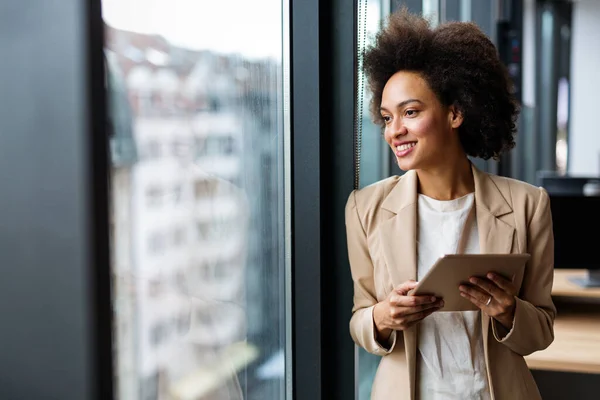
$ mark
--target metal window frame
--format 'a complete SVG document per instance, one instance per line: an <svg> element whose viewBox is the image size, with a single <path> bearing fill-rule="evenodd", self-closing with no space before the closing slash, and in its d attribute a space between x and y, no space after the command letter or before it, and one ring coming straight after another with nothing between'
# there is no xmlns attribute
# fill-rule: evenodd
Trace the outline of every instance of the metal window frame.
<svg viewBox="0 0 600 400"><path fill-rule="evenodd" d="M0 76L4 106L0 112L0 147L5 151L0 159L0 180L5 196L0 196L1 244L0 263L11 271L0 282L2 298L0 342L4 344L0 365L0 398L55 399L112 399L112 343L108 224L108 144L105 135L106 113L104 89L103 32L100 0L53 2L34 0L25 3L14 0L2 3L0 14L4 55Z"/></svg>
<svg viewBox="0 0 600 400"><path fill-rule="evenodd" d="M347 198L353 188L354 162L353 126L356 50L356 3L340 0L291 0L291 33L292 195L293 342L293 398L298 400L351 399L354 395L354 345L347 330L351 313L353 288L348 263L345 236L344 210Z"/></svg>

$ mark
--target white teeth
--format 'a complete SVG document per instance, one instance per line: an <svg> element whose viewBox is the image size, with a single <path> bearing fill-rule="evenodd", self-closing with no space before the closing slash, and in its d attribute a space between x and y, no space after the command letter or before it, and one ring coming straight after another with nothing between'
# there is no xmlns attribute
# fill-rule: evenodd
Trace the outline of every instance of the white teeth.
<svg viewBox="0 0 600 400"><path fill-rule="evenodd" d="M412 143L407 143L396 147L397 151L404 151L409 149L415 146L416 144L416 142L410 142Z"/></svg>

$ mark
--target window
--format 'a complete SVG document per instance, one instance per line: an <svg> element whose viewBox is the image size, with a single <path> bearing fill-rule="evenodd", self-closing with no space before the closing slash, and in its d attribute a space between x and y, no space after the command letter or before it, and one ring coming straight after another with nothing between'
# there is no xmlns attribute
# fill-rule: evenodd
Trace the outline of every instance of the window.
<svg viewBox="0 0 600 400"><path fill-rule="evenodd" d="M160 323L156 323L152 328L150 338L152 347L159 347L162 342L165 335L165 333L164 324Z"/></svg>
<svg viewBox="0 0 600 400"><path fill-rule="evenodd" d="M183 188L181 184L178 184L174 186L173 191L173 200L175 204L177 204L182 201Z"/></svg>
<svg viewBox="0 0 600 400"><path fill-rule="evenodd" d="M199 237L207 242L213 242L224 241L235 238L237 236L238 230L237 220L231 218L229 219L212 219L214 220L200 222L198 225Z"/></svg>
<svg viewBox="0 0 600 400"><path fill-rule="evenodd" d="M367 90L366 79L361 71L359 77L362 77L362 82L359 82L360 86L358 93L358 98L357 109L362 107L362 111L358 123L360 128L361 138L361 151L360 166L359 174L360 178L360 186L363 187L375 182L389 175L390 171L390 166L388 154L389 152L388 147L382 137L382 132L380 127L372 123L368 105L371 98L370 92ZM375 34L378 30L382 19L388 12L384 6L385 1L379 0L362 0L358 3L365 11L360 11L361 20L357 32L359 39L362 38L362 31L366 32L366 38L364 46L370 45ZM393 172L395 174L401 171L395 166ZM365 19L363 14L367 14Z"/></svg>
<svg viewBox="0 0 600 400"><path fill-rule="evenodd" d="M214 275L217 280L221 280L225 279L229 276L231 276L233 269L228 262L218 262L214 267Z"/></svg>
<svg viewBox="0 0 600 400"><path fill-rule="evenodd" d="M160 206L162 203L163 192L162 191L159 187L155 186L149 186L146 191L147 205L150 207Z"/></svg>
<svg viewBox="0 0 600 400"><path fill-rule="evenodd" d="M175 139L171 144L171 152L173 157L178 158L185 158L188 153L190 149L191 145L186 142L185 140L179 139Z"/></svg>
<svg viewBox="0 0 600 400"><path fill-rule="evenodd" d="M156 372L147 377L139 380L139 398L142 400L155 400L158 396L158 390L159 374L160 373Z"/></svg>
<svg viewBox="0 0 600 400"><path fill-rule="evenodd" d="M116 400L224 399L285 399L286 395L286 294L285 254L284 143L283 35L282 0L228 1L158 0L146 3L135 0L104 0L105 52L110 55L109 71L118 86L108 99L118 99L128 108L114 134L115 142L127 139L134 144L141 159L112 165L112 174L125 177L111 187L114 229L111 239L115 257L112 268L117 281L128 275L132 284L115 287L113 303L124 305L114 309L115 343L128 343L131 348L115 347ZM258 373L268 367L270 374Z"/></svg>
<svg viewBox="0 0 600 400"><path fill-rule="evenodd" d="M164 233L160 231L151 234L148 238L148 249L149 253L159 254L165 251L166 247L166 242Z"/></svg>
<svg viewBox="0 0 600 400"><path fill-rule="evenodd" d="M357 109L360 113L360 117L357 122L360 135L361 152L359 173L359 186L364 187L388 176L391 172L396 175L402 172L395 166L391 166L388 147L383 139L380 127L372 123L369 111L370 94L366 87L366 80L363 73L359 70L359 88L357 101ZM362 45L366 46L370 44L372 39L379 28L381 20L389 13L384 0L362 0L357 3L359 8L358 39L367 38ZM357 373L356 380L358 388L356 400L366 400L371 398L371 387L380 358L369 353L357 346L356 351ZM363 37L363 32L367 33Z"/></svg>
<svg viewBox="0 0 600 400"><path fill-rule="evenodd" d="M216 189L217 182L212 180L206 179L202 179L195 182L195 195L197 199L208 198L214 198L214 194Z"/></svg>
<svg viewBox="0 0 600 400"><path fill-rule="evenodd" d="M212 264L208 262L202 262L198 267L198 274L201 281L208 282L212 277L212 270L211 266Z"/></svg>
<svg viewBox="0 0 600 400"><path fill-rule="evenodd" d="M156 140L149 140L145 145L144 153L145 157L151 160L157 158L161 157L161 150L160 143Z"/></svg>
<svg viewBox="0 0 600 400"><path fill-rule="evenodd" d="M183 245L185 241L185 229L180 227L179 228L175 228L173 232L173 245L174 247L178 247Z"/></svg>
<svg viewBox="0 0 600 400"><path fill-rule="evenodd" d="M228 136L210 136L204 139L204 141L197 141L196 144L197 148L196 151L199 156L209 156L230 155L234 153L235 147L235 143L234 139L233 134Z"/></svg>
<svg viewBox="0 0 600 400"><path fill-rule="evenodd" d="M184 334L188 332L189 331L190 321L190 316L186 314L182 314L177 321L177 329L179 334Z"/></svg>

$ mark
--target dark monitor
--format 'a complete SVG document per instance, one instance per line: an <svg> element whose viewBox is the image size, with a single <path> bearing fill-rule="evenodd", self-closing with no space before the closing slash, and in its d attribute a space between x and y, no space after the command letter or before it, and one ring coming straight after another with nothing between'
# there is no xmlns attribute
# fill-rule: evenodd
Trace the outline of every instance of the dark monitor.
<svg viewBox="0 0 600 400"><path fill-rule="evenodd" d="M554 235L555 239L555 267L560 268L585 269L600 269L600 197L568 196L550 196Z"/></svg>
<svg viewBox="0 0 600 400"><path fill-rule="evenodd" d="M584 194L584 189L585 187L595 183L600 183L600 177L594 176L561 175L559 175L552 171L538 171L536 184L545 188L550 195L581 196Z"/></svg>
<svg viewBox="0 0 600 400"><path fill-rule="evenodd" d="M588 271L587 277L580 279L575 279L574 282L583 287L600 287L600 197L596 196L592 197L569 195L550 195L550 200L553 224L555 255L555 268L576 269L583 269Z"/></svg>
<svg viewBox="0 0 600 400"><path fill-rule="evenodd" d="M555 172L539 171L537 175L537 184L546 189L550 197L555 245L555 268L574 269L583 269L588 271L587 276L583 278L573 278L572 281L583 287L600 287L600 233L600 178L596 176L585 176L559 175Z"/></svg>

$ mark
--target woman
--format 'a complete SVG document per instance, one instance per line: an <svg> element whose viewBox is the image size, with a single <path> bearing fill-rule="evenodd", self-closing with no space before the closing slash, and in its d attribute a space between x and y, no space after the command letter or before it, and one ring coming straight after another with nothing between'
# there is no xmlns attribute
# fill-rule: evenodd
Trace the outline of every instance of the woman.
<svg viewBox="0 0 600 400"><path fill-rule="evenodd" d="M389 178L352 193L345 208L349 255L354 286L354 304L350 330L355 342L368 351L382 357L372 389L372 399L463 399L532 400L541 397L523 357L548 346L553 340L553 323L556 311L551 298L553 274L553 237L548 194L544 190L522 182L481 172L470 163L468 157L496 158L514 146L515 122L518 112L506 71L493 44L473 23L450 23L431 29L425 19L402 11L392 15L365 55L365 68L372 94L371 111L405 175ZM523 274L510 281L493 274L456 289L481 310L465 312L438 312L443 306L443 299L408 295L417 280L425 274L440 254L457 252L474 253L530 253L531 257Z"/></svg>

